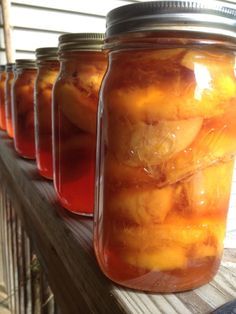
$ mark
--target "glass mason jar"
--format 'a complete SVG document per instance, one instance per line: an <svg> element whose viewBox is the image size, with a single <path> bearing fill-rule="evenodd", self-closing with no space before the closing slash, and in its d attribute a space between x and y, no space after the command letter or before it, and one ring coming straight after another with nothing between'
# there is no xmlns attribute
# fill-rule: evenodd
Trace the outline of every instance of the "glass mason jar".
<svg viewBox="0 0 236 314"><path fill-rule="evenodd" d="M5 65L0 65L0 127L2 130L6 130L6 124L5 107L5 93L6 75L6 69Z"/></svg>
<svg viewBox="0 0 236 314"><path fill-rule="evenodd" d="M95 211L95 250L100 267L109 278L125 286L141 290L157 292L172 292L188 290L209 282L216 273L221 260L231 185L234 158L236 151L236 91L235 62L236 40L235 25L236 5L220 2L196 1L163 1L134 4L115 9L108 14L105 47L109 52L109 65L101 88L98 115L98 139Z"/></svg>
<svg viewBox="0 0 236 314"><path fill-rule="evenodd" d="M6 72L5 91L5 108L6 124L6 128L8 136L12 138L14 137L14 133L12 123L12 87L14 79L14 75L15 65L14 63L9 63L7 64L6 65Z"/></svg>
<svg viewBox="0 0 236 314"><path fill-rule="evenodd" d="M61 65L60 73L54 87L53 124L54 182L59 201L68 210L75 213L85 215L93 215L94 203L94 187L95 165L96 137L96 121L99 89L107 64L106 57L101 50L103 42L104 35L95 33L82 33L78 34L64 34L59 39L59 58Z"/></svg>
<svg viewBox="0 0 236 314"><path fill-rule="evenodd" d="M58 54L57 55L58 48L54 47L36 48L36 52L38 71L35 87L35 131L36 153L36 157L37 167L40 174L44 177L49 179L53 179L52 145L52 113L51 115L52 107L52 93L53 85L57 77L59 71L59 67Z"/></svg>
<svg viewBox="0 0 236 314"><path fill-rule="evenodd" d="M34 89L35 81L37 73L37 69L35 60L25 59L17 59L16 62L15 80L14 81L12 95L13 99L12 104L12 115L14 134L14 145L17 152L20 156L29 159L35 159L35 143L34 120Z"/></svg>

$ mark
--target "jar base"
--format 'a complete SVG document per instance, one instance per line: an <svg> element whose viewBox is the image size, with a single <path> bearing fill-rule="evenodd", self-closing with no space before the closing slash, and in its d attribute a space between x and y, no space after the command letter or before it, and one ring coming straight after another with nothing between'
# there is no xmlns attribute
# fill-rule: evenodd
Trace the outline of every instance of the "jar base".
<svg viewBox="0 0 236 314"><path fill-rule="evenodd" d="M18 152L17 153L19 156L20 157L27 160L34 160L37 158L29 156L22 154Z"/></svg>
<svg viewBox="0 0 236 314"><path fill-rule="evenodd" d="M188 285L190 286L183 287L179 287L174 289L172 286L172 288L164 287L165 283L163 285L161 284L159 285L158 283L155 288L149 287L142 287L142 282L139 282L141 283L137 285L133 285L129 283L115 281L108 277L108 278L116 284L117 284L126 288L132 289L133 290L140 291L148 293L156 293L165 294L174 293L191 291L198 288L203 286L207 284L214 278L215 274L210 277L204 278L204 281L198 282L194 284L194 286Z"/></svg>
<svg viewBox="0 0 236 314"><path fill-rule="evenodd" d="M190 265L184 269L178 269L166 271L152 271L138 268L126 265L123 263L119 267L119 271L115 265L109 265L109 273L100 262L100 266L106 276L115 283L128 288L140 291L156 293L171 293L182 292L192 290L208 283L214 278L219 268L221 259L213 257L207 257L197 261L195 264Z"/></svg>
<svg viewBox="0 0 236 314"><path fill-rule="evenodd" d="M84 211L80 210L81 211L77 210L74 210L72 209L63 202L62 201L59 197L58 200L58 201L60 205L70 213L74 215L82 216L84 217L93 218L94 214L94 213Z"/></svg>
<svg viewBox="0 0 236 314"><path fill-rule="evenodd" d="M41 176L45 179L48 180L53 181L53 176L46 175L45 172L43 172L38 169L38 172L40 175Z"/></svg>

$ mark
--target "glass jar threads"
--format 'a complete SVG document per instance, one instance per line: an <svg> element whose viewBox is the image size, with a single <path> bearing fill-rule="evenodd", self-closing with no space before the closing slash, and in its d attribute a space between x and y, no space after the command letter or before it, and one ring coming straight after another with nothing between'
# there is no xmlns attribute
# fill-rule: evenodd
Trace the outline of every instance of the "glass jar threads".
<svg viewBox="0 0 236 314"><path fill-rule="evenodd" d="M99 88L107 65L106 57L101 50L104 38L103 34L91 33L81 33L79 34L64 34L59 39L59 58L61 65L60 73L54 88L53 123L54 178L55 187L60 204L72 212L85 215L92 215L94 206L94 182L96 139L96 120Z"/></svg>
<svg viewBox="0 0 236 314"><path fill-rule="evenodd" d="M52 145L52 93L53 85L57 77L59 70L59 64L57 52L58 48L54 47L36 48L36 56L37 60L38 72L36 80L35 91L35 130L36 152L36 160L38 169L40 174L46 178L53 179Z"/></svg>
<svg viewBox="0 0 236 314"><path fill-rule="evenodd" d="M102 85L98 115L98 130L97 183L95 213L95 250L101 268L108 277L121 284L136 289L157 292L173 292L191 289L210 281L216 273L222 256L225 227L232 177L233 161L236 151L236 93L235 60L236 38L235 25L236 5L221 1L160 1L135 4L115 9L108 14L105 47L109 52L109 66Z"/></svg>
<svg viewBox="0 0 236 314"><path fill-rule="evenodd" d="M5 105L5 91L6 73L6 69L5 65L0 65L0 127L2 130L6 130L6 122Z"/></svg>
<svg viewBox="0 0 236 314"><path fill-rule="evenodd" d="M17 152L20 156L29 159L35 159L35 143L34 120L34 88L37 71L36 63L35 60L25 59L17 59L16 62L16 74L13 86L13 102L12 111L14 134L14 145Z"/></svg>
<svg viewBox="0 0 236 314"><path fill-rule="evenodd" d="M12 122L12 88L14 77L15 64L13 63L9 63L7 64L6 65L6 73L5 92L5 107L6 123L6 127L7 133L10 138L14 138L14 134Z"/></svg>

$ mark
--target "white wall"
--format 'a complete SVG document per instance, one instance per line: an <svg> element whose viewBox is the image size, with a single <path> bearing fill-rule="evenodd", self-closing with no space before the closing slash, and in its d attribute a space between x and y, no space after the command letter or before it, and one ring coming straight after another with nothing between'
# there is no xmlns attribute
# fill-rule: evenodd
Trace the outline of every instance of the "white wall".
<svg viewBox="0 0 236 314"><path fill-rule="evenodd" d="M15 52L15 58L23 58L34 57L34 50L39 47L52 46L57 46L58 42L58 36L63 33L68 32L105 32L105 16L111 9L134 2L139 2L135 0L65 0L13 0L11 3L11 13L10 17L13 28L13 40ZM2 23L2 17L0 17L0 63L4 64L6 60L4 50L4 43Z"/></svg>

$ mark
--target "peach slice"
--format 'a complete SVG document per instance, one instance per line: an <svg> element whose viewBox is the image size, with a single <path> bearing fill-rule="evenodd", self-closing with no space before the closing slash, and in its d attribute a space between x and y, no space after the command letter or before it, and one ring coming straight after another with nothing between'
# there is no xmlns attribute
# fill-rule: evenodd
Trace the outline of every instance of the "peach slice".
<svg viewBox="0 0 236 314"><path fill-rule="evenodd" d="M186 49L184 48L171 48L167 49L162 49L146 50L148 51L142 50L132 51L132 54L133 58L129 58L128 62L132 65L138 63L145 67L149 64L153 65L153 62L164 61L170 62L173 61L175 62L180 59L181 56L185 53L186 53ZM127 56L127 59L123 57L122 60L119 60L120 63L124 62L124 64L130 55L130 53L127 49L127 51L123 51L123 56Z"/></svg>
<svg viewBox="0 0 236 314"><path fill-rule="evenodd" d="M79 82L80 86L89 92L98 93L104 74L104 68L103 64L100 70L96 67L91 65L83 65L79 73Z"/></svg>
<svg viewBox="0 0 236 314"><path fill-rule="evenodd" d="M140 186L149 184L156 185L156 181L155 178L150 177L146 171L144 167L131 167L121 162L120 162L109 152L104 158L104 180L110 184L114 186L121 186L119 185L125 186L136 185Z"/></svg>
<svg viewBox="0 0 236 314"><path fill-rule="evenodd" d="M36 113L39 125L41 129L40 128L40 132L47 133L51 133L52 131L51 110L52 110L51 106L52 100L52 91L49 89L43 89L41 93L40 98L37 99Z"/></svg>
<svg viewBox="0 0 236 314"><path fill-rule="evenodd" d="M138 252L140 251L131 252L133 251L126 251L122 252L122 258L128 263L133 266L149 270L158 271L165 271L177 269L182 269L188 266L187 265L188 259L186 255L186 251L184 248L176 247L167 247L156 250L149 250Z"/></svg>
<svg viewBox="0 0 236 314"><path fill-rule="evenodd" d="M58 70L52 71L53 70L49 71L46 72L44 77L43 79L48 85L48 83L53 85L55 81L57 78L59 72L59 68Z"/></svg>
<svg viewBox="0 0 236 314"><path fill-rule="evenodd" d="M180 91L175 94L170 87L167 87L155 85L147 87L126 88L110 90L110 93L104 97L105 106L109 106L109 111L114 111L114 113L117 117L121 117L125 114L130 121L134 122L141 121L149 123L154 123L162 119L173 120L177 120L188 119L196 117L210 118L224 113L228 106L227 102L233 98L235 99L236 91L236 79L232 77L227 76L220 82L214 84L208 89L199 88L194 80L187 86L179 87ZM177 90L173 85L172 89Z"/></svg>
<svg viewBox="0 0 236 314"><path fill-rule="evenodd" d="M190 248L194 245L199 245L202 243L207 243L214 239L214 242L220 243L223 241L225 229L225 223L218 220L203 219L197 223L190 223L186 218L185 223L179 224L171 224L167 223L159 224L151 224L148 226L137 226L121 227L120 225L113 223L113 227L109 235L111 241L122 247L132 250L144 251L147 249L154 248L158 249L166 246Z"/></svg>
<svg viewBox="0 0 236 314"><path fill-rule="evenodd" d="M154 61L157 60L155 61L162 60L160 61L166 60L164 61L169 61L173 59L175 60L177 57L187 51L183 48L177 48L171 49L171 48L169 49L161 49L146 53L146 58L145 58L147 62L150 62L150 59ZM140 55L141 59L145 57L143 57L143 52L140 52Z"/></svg>
<svg viewBox="0 0 236 314"><path fill-rule="evenodd" d="M235 64L235 60L233 54L224 56L218 55L216 59L210 54L200 50L196 51L190 50L173 67L169 69L168 73L160 72L160 66L156 66L156 72L160 74L146 85L143 77L144 84L140 85L139 76L133 78L133 84L129 84L120 86L112 83L111 84L104 95L104 102L109 111L113 111L115 115L121 117L125 115L131 122L141 121L149 123L158 121L163 119L172 120L187 119L200 116L204 118L208 118L223 114L227 107L230 100L236 96L236 81L234 72ZM133 64L133 72L140 68L138 61L137 64ZM128 76L124 67L123 76ZM151 72L153 69L147 69ZM144 73L141 71L140 76ZM155 70L155 62L153 67ZM169 77L169 81L166 77Z"/></svg>
<svg viewBox="0 0 236 314"><path fill-rule="evenodd" d="M192 175L197 171L209 166L221 160L230 160L236 154L236 124L233 122L236 115L236 107L233 103L230 109L222 116L210 119L205 121L203 126L194 140L189 146L162 163L156 165L140 163L138 166L134 167L135 163L131 164L131 160L132 155L127 157L126 151L130 151L127 148L132 138L128 137L127 133L132 133L132 125L121 121L119 125L114 123L111 127L111 135L108 142L109 146L108 150L114 150L105 161L105 168L107 171L107 177L109 181L123 182L125 185L134 184L136 180L139 185L148 183L152 183L159 187L174 183ZM144 152L149 152L149 148L143 144ZM144 154L139 155L143 158Z"/></svg>
<svg viewBox="0 0 236 314"><path fill-rule="evenodd" d="M219 244L215 245L205 244L196 245L193 249L193 251L191 255L193 258L197 258L199 259L209 257L215 257L219 256L220 257L222 253L223 247L223 241L221 245Z"/></svg>
<svg viewBox="0 0 236 314"><path fill-rule="evenodd" d="M231 110L230 110L222 116L210 119L206 121L204 127L203 127L193 143L185 150L181 152L169 160L167 162L161 169L158 167L149 167L149 174L155 177L163 178L161 183L160 181L160 186L169 183L174 183L192 174L198 170L202 169L221 160L231 160L236 153L236 125L235 121L236 113L236 107L233 103Z"/></svg>
<svg viewBox="0 0 236 314"><path fill-rule="evenodd" d="M186 267L189 260L189 258L201 258L219 256L222 250L223 242L225 231L225 225L219 221L202 220L200 224L191 225L191 224L180 225L178 224L180 220L177 219L177 224L169 225L164 224L160 228L156 227L156 232L154 231L154 227L144 228L136 227L125 229L123 236L123 240L119 243L122 248L121 253L121 258L131 265L152 270L159 270L161 271L177 269Z"/></svg>
<svg viewBox="0 0 236 314"><path fill-rule="evenodd" d="M109 136L108 139L108 146L113 152L117 159L131 166L144 166L142 167L157 165L169 159L173 155L183 150L191 144L201 129L202 123L202 118L192 118L194 119L171 121L160 121L155 124L148 124L141 122L134 124L129 123L128 121L111 119L108 131Z"/></svg>
<svg viewBox="0 0 236 314"><path fill-rule="evenodd" d="M208 68L209 72L213 73L218 72L232 72L234 69L235 63L235 59L233 54L232 53L228 53L222 54L222 51L213 50L193 49L189 49L184 55L181 61L181 65L188 68L192 70L195 70L195 65L197 64L201 64Z"/></svg>
<svg viewBox="0 0 236 314"><path fill-rule="evenodd" d="M56 101L60 104L60 107L64 115L75 125L82 130L96 135L96 123L97 103L96 98L92 98L91 95L85 93L77 88L72 84L65 83L65 84L60 86L60 88L55 88L55 97Z"/></svg>
<svg viewBox="0 0 236 314"><path fill-rule="evenodd" d="M154 83L161 83L163 87L165 82L176 82L176 75L180 74L185 81L189 79L188 74L193 74L193 71L184 69L184 73L180 73L180 62L186 50L181 48L176 48L172 49L156 49L130 50L122 51L122 57L113 55L112 60L112 71L108 71L108 81L106 85L108 84L108 90L119 87L125 87L123 88L131 87L131 89L150 86Z"/></svg>
<svg viewBox="0 0 236 314"><path fill-rule="evenodd" d="M51 89L57 78L57 77L59 70L57 71L45 71L43 74L42 72L43 78L39 79L37 83L37 88L40 90L48 89L50 86L50 90Z"/></svg>
<svg viewBox="0 0 236 314"><path fill-rule="evenodd" d="M200 171L181 183L180 186L183 199L184 203L182 205L184 209L192 213L197 216L205 214L210 214L215 215L220 212L225 216L227 211L230 194L232 177L234 163L235 162L231 161L226 163L219 163Z"/></svg>
<svg viewBox="0 0 236 314"><path fill-rule="evenodd" d="M109 211L110 215L118 221L126 221L126 222L138 224L143 226L147 224L154 223L159 223L163 222L166 216L171 209L173 202L173 195L174 189L171 187L167 187L162 189L154 188L149 188L143 189L132 187L134 188L123 188L112 193L108 188L107 195L105 207L107 212Z"/></svg>
<svg viewBox="0 0 236 314"><path fill-rule="evenodd" d="M208 51L199 50L191 50L187 52L182 60L181 64L186 67L194 71L195 76L197 85L195 91L195 97L200 99L205 98L209 100L209 103L214 100L216 101L219 100L223 103L231 98L235 98L236 88L236 83L234 70L235 68L235 57L231 54L225 54Z"/></svg>
<svg viewBox="0 0 236 314"><path fill-rule="evenodd" d="M1 80L0 81L0 89L3 90L5 89L5 81Z"/></svg>

